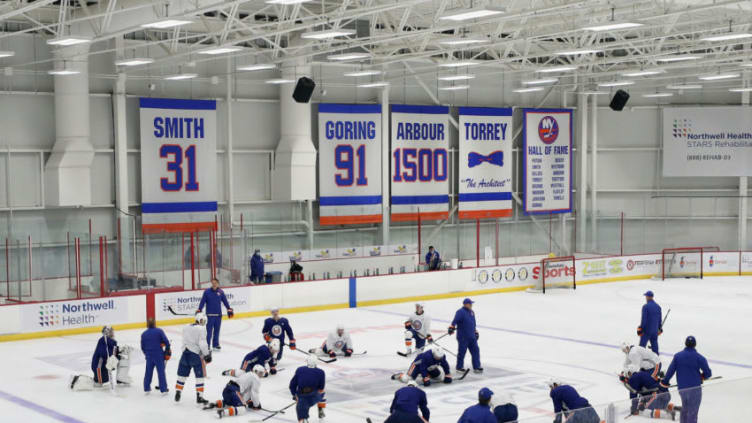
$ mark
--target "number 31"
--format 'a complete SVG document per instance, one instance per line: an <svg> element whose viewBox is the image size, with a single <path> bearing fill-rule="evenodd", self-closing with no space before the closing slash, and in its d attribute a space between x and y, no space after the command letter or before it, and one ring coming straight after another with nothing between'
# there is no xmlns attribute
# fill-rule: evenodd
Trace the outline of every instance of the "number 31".
<svg viewBox="0 0 752 423"><path fill-rule="evenodd" d="M180 191L183 187L183 167L182 169L183 155L186 158L188 170L187 181L185 184L185 191L199 191L199 184L196 179L196 145L191 145L186 148L184 154L181 145L169 144L165 144L160 147L159 153L161 158L165 158L172 157L172 160L167 162L167 171L173 173L172 178L166 178L164 177L160 179L161 188L165 191Z"/></svg>

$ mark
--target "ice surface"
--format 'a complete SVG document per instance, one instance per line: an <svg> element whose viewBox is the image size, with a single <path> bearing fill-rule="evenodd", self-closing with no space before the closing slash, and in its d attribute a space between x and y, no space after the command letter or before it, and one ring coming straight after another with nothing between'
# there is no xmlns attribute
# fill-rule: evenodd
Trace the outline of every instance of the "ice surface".
<svg viewBox="0 0 752 423"><path fill-rule="evenodd" d="M671 354L682 349L685 336L692 334L698 339L698 350L708 358L714 374L723 376L723 381L707 383L706 392L729 381L752 376L752 277L709 277L702 280L638 281L582 286L575 290L550 290L546 295L518 292L474 297L480 336L481 357L486 371L482 376L469 374L463 382L426 388L433 423L456 422L463 409L474 404L478 389L484 386L513 394L523 418L549 422L552 407L544 380L554 375L573 385L594 405L628 399L628 394L615 377L624 359L617 346L623 340L635 342L644 290L652 289L664 311L672 309L660 340L664 367L671 361ZM65 387L72 373L90 374L89 365L97 333L0 344L0 422L187 422L216 421L213 413L201 411L195 404L193 377L187 382L183 402L177 405L172 400L180 347L180 326L165 326L165 330L172 341L174 354L167 367L170 395L162 398L157 392L145 397L142 391L144 361L140 351L133 353L131 375L135 383L129 388L118 388L116 396L107 391L72 392ZM382 306L288 315L300 348L317 347L328 331L341 322L351 331L356 351L367 350L369 354L320 365L327 373L328 423L364 422L367 416L380 423L385 418L394 391L402 385L389 379L390 374L407 369L411 360L394 353L403 349L403 318L414 308L411 303ZM221 341L223 349L208 366L207 399L218 399L228 379L220 374L223 369L239 367L244 354L262 344L261 329L263 318L223 321ZM262 406L274 410L292 402L287 387L295 368L304 362L305 355L286 349L281 364L283 371L262 381ZM426 302L426 311L432 316L434 337L444 332L462 300L458 298ZM702 410L713 410L713 416L701 414L702 422L741 422L742 400L723 407L713 407L713 395L706 394ZM141 330L116 331L117 342L138 347ZM749 397L751 383L742 381L727 392ZM268 422L296 422L293 408ZM230 420L243 422L267 415L259 412ZM456 347L454 338L446 337L440 342L453 351ZM638 422L647 418L628 418L627 422Z"/></svg>

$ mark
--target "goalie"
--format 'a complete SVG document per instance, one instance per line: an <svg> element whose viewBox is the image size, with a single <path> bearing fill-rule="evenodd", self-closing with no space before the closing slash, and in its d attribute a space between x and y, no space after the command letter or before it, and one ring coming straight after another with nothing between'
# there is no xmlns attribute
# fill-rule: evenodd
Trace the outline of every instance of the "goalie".
<svg viewBox="0 0 752 423"><path fill-rule="evenodd" d="M108 325L102 328L102 337L99 338L92 358L91 367L94 378L84 375L73 375L70 381L70 389L77 391L85 391L103 387L106 383L111 383L113 387L116 380L118 384L130 385L131 381L129 375L131 346L126 346L118 347L117 342L114 338L114 331L112 327Z"/></svg>

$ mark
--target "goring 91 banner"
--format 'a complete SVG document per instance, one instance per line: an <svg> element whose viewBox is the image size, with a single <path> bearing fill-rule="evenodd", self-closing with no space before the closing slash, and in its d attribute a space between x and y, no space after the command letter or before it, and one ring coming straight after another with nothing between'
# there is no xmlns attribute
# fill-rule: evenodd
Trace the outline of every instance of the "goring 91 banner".
<svg viewBox="0 0 752 423"><path fill-rule="evenodd" d="M165 99L159 98L140 98L141 181L142 187L142 229L143 233L168 232L185 232L216 229L217 196L216 143L216 102L212 100Z"/></svg>
<svg viewBox="0 0 752 423"><path fill-rule="evenodd" d="M448 118L449 108L444 106L391 105L391 169L391 220L396 221L417 221L419 212L421 218L433 220L447 218L449 201L448 190Z"/></svg>
<svg viewBox="0 0 752 423"><path fill-rule="evenodd" d="M381 105L319 104L319 141L320 225L376 223L382 222L381 146L382 142L381 119Z"/></svg>
<svg viewBox="0 0 752 423"><path fill-rule="evenodd" d="M464 219L477 219L507 217L512 216L512 146L513 128L511 108L491 108L459 107L459 218Z"/></svg>
<svg viewBox="0 0 752 423"><path fill-rule="evenodd" d="M524 213L527 215L571 212L572 208L571 186L572 182L572 144L573 134L571 109L523 109L523 161Z"/></svg>

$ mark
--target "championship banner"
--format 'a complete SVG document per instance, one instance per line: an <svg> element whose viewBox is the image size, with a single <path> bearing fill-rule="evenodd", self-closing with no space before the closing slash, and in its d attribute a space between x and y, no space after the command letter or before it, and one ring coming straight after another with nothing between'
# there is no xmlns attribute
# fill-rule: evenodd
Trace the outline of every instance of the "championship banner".
<svg viewBox="0 0 752 423"><path fill-rule="evenodd" d="M216 230L217 194L216 149L216 102L212 100L201 100L140 98L142 213L142 233L169 232L185 232L207 230Z"/></svg>
<svg viewBox="0 0 752 423"><path fill-rule="evenodd" d="M391 186L391 220L396 221L413 221L418 219L418 212L422 219L438 220L447 218L449 201L448 190L448 118L449 108L444 106L391 105L391 126L392 175Z"/></svg>
<svg viewBox="0 0 752 423"><path fill-rule="evenodd" d="M527 215L571 212L572 208L572 144L573 134L571 109L523 109L523 161L524 213Z"/></svg>
<svg viewBox="0 0 752 423"><path fill-rule="evenodd" d="M477 219L507 217L512 216L512 148L513 126L511 108L489 108L459 107L459 219Z"/></svg>
<svg viewBox="0 0 752 423"><path fill-rule="evenodd" d="M752 108L746 107L674 107L662 109L663 133L662 137L663 147L663 176L672 177L722 176L730 177L752 176Z"/></svg>
<svg viewBox="0 0 752 423"><path fill-rule="evenodd" d="M319 179L320 189L319 208L321 225L378 223L382 222L381 145L382 141L381 120L381 105L319 104Z"/></svg>

